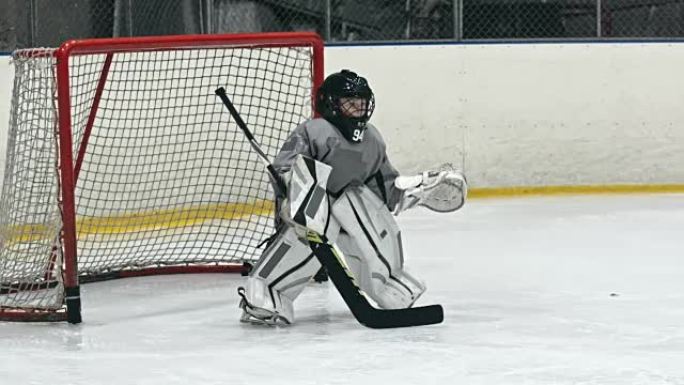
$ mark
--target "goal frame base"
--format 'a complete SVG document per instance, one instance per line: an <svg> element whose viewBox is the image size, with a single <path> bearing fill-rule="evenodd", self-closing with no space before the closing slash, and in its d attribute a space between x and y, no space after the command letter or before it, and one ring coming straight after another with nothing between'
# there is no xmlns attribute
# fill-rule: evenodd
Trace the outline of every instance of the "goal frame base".
<svg viewBox="0 0 684 385"><path fill-rule="evenodd" d="M251 263L245 262L241 264L237 263L221 264L220 263L176 265L146 267L138 269L130 269L92 275L84 275L78 278L81 284L86 284L123 278L146 277L160 275L201 274L234 274L238 273L244 276L251 270ZM61 322L80 323L73 321L80 317L80 311L70 315L66 308L71 307L80 308L80 303L70 304L66 303L62 308L51 310L27 308L0 308L0 321L25 322ZM6 285L5 293L13 288L18 288L21 284Z"/></svg>

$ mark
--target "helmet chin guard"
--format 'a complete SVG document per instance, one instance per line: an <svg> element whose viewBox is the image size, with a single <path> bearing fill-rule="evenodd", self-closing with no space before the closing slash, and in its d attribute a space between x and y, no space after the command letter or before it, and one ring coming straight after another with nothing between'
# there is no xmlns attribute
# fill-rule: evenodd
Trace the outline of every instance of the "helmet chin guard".
<svg viewBox="0 0 684 385"><path fill-rule="evenodd" d="M353 143L358 143L362 141L367 124L374 110L375 104L374 95L366 79L349 70L343 70L339 72L329 75L318 90L317 95L317 103L316 108L323 118L327 120L336 127L347 140ZM349 114L342 110L341 101L342 98L357 99L363 99L365 107L362 114L355 116Z"/></svg>

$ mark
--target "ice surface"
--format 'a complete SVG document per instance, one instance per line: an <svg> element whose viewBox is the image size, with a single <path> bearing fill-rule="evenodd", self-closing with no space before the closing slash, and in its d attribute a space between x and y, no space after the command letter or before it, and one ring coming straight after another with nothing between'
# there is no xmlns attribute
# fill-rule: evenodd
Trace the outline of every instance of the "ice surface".
<svg viewBox="0 0 684 385"><path fill-rule="evenodd" d="M684 195L655 195L647 196L607 196L473 200L460 212L442 215L418 208L400 216L409 270L426 281L429 288L419 304L441 303L445 308L445 322L441 325L389 330L371 330L357 324L330 283L310 285L295 304L298 322L291 327L268 328L239 324L236 289L245 279L234 275L193 275L134 278L83 285L83 325L0 323L0 384L338 384L601 384L684 384Z"/></svg>

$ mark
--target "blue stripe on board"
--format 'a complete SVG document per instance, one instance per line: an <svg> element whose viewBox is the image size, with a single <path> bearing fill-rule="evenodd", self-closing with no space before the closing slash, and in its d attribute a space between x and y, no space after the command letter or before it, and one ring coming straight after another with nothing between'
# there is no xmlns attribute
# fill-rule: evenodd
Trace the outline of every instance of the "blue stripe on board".
<svg viewBox="0 0 684 385"><path fill-rule="evenodd" d="M424 41L419 40L407 41L389 41L367 42L326 42L325 47L342 47L365 46L410 46L451 45L515 45L538 44L641 44L664 43L684 43L684 38L659 38L637 39L537 39L477 40L477 39L457 41L442 40Z"/></svg>
<svg viewBox="0 0 684 385"><path fill-rule="evenodd" d="M618 39L598 39L591 38L587 39L503 39L481 40L475 39L458 41L440 40L421 40L399 41L352 42L326 42L325 47L343 47L366 46L416 46L447 45L515 45L538 44L641 44L664 43L672 43L679 44L684 43L684 38L670 38ZM0 51L0 56L11 56L11 52L7 51Z"/></svg>

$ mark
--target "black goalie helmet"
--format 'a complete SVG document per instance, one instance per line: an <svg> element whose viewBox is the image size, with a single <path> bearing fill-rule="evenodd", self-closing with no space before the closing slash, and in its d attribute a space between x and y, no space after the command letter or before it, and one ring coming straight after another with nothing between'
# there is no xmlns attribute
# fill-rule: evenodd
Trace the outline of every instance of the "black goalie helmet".
<svg viewBox="0 0 684 385"><path fill-rule="evenodd" d="M318 90L316 108L322 117L338 128L342 134L348 141L357 143L362 141L364 132L375 107L374 95L366 79L349 70L343 70L328 76Z"/></svg>

